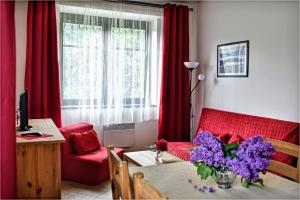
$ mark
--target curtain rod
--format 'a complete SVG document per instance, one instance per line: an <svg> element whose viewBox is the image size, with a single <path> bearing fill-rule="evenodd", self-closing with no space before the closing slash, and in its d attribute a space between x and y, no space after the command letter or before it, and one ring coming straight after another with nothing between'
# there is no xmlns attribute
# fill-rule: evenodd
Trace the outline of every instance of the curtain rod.
<svg viewBox="0 0 300 200"><path fill-rule="evenodd" d="M104 1L115 3L121 3L133 5L147 6L149 7L164 8L165 6L165 5L150 3L141 2L133 1L117 0L106 0ZM193 8L189 8L189 11L193 11Z"/></svg>

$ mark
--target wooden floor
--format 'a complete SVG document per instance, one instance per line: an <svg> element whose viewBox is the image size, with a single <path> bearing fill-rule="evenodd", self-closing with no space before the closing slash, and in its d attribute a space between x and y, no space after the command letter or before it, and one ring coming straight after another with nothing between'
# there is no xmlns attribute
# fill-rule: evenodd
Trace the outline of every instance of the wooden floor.
<svg viewBox="0 0 300 200"><path fill-rule="evenodd" d="M61 195L62 199L112 199L111 189L109 180L99 185L95 186L89 186L81 184L75 182L65 181L63 179L62 184L62 191Z"/></svg>

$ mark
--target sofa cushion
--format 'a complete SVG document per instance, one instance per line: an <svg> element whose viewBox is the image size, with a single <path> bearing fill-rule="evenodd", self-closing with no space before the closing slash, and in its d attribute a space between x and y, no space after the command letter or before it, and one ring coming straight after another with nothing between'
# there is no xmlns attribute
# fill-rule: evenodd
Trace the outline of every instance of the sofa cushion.
<svg viewBox="0 0 300 200"><path fill-rule="evenodd" d="M231 135L228 133L221 135L214 135L217 136L223 143L228 144L230 139L231 139Z"/></svg>
<svg viewBox="0 0 300 200"><path fill-rule="evenodd" d="M100 144L96 133L94 130L90 130L82 133L73 133L71 137L71 140L76 153L76 154L81 155L89 153L94 151L100 148Z"/></svg>
<svg viewBox="0 0 300 200"><path fill-rule="evenodd" d="M71 135L74 133L80 133L91 130L93 129L93 125L88 123L78 123L80 124L76 124L63 127L59 129L61 133L62 133L65 139L65 143L62 143L61 146L61 151L63 157L63 155L74 154L75 152L75 151L71 142Z"/></svg>
<svg viewBox="0 0 300 200"><path fill-rule="evenodd" d="M193 143L189 142L169 142L168 145L168 153L174 155L183 160L188 161L190 157L190 153L192 149L195 145Z"/></svg>
<svg viewBox="0 0 300 200"><path fill-rule="evenodd" d="M237 133L235 133L231 135L229 141L228 139L228 144L235 142L239 144L243 142L244 140L244 138Z"/></svg>

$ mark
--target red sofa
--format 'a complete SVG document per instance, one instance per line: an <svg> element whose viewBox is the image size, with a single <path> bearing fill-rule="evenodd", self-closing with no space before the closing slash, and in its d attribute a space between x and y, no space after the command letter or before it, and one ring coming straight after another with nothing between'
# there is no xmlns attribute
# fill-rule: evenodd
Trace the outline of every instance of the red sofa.
<svg viewBox="0 0 300 200"><path fill-rule="evenodd" d="M96 185L108 179L109 179L109 172L108 159L106 147L102 147L95 151L88 154L80 155L75 155L73 147L70 138L71 133L80 133L91 130L93 129L93 125L86 123L82 123L73 125L61 128L59 129L65 138L66 142L61 145L61 165L62 179L73 181L89 185ZM120 157L122 157L124 150L119 148L115 148L115 150Z"/></svg>
<svg viewBox="0 0 300 200"><path fill-rule="evenodd" d="M299 144L299 123L285 121L273 119L242 114L207 108L203 108L201 116L198 126L197 133L201 130L209 131L218 136L223 135L228 133L232 135L238 133L244 140L252 136L259 135L274 139L288 142L296 144ZM190 142L169 142L168 147L168 151L172 154L184 160L189 160L190 154L190 150L194 145ZM294 158L281 153L276 153L273 159L292 165L294 161Z"/></svg>

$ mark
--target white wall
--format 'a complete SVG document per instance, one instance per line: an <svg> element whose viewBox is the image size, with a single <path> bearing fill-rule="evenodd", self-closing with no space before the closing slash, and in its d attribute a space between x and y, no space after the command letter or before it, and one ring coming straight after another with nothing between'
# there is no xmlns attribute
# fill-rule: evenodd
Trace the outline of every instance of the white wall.
<svg viewBox="0 0 300 200"><path fill-rule="evenodd" d="M15 20L16 40L16 65L17 69L16 71L17 75L16 80L17 80L16 85L16 92L17 104L16 104L18 107L19 95L24 89L24 76L25 72L26 54L26 40L27 34L26 30L27 24L27 9L28 3L25 1L16 1L15 4Z"/></svg>
<svg viewBox="0 0 300 200"><path fill-rule="evenodd" d="M198 70L206 73L205 90L199 89L196 95L196 116L198 116L202 106L230 111L293 121L299 121L299 56L299 51L298 47L299 41L299 7L298 2L202 2L198 4L198 48L200 62L201 66ZM250 40L249 78L216 78L217 62L217 45L230 42L240 41L243 40ZM201 93L205 93L205 101L201 100Z"/></svg>

